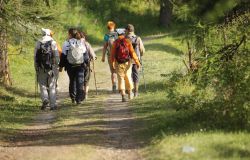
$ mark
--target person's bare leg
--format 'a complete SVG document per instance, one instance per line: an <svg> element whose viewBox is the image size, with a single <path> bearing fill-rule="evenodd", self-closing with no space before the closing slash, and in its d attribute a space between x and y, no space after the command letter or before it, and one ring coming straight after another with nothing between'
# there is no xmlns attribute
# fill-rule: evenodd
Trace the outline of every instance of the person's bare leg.
<svg viewBox="0 0 250 160"><path fill-rule="evenodd" d="M125 94L126 96L125 90L120 90L120 93L122 97L122 102L126 102Z"/></svg>
<svg viewBox="0 0 250 160"><path fill-rule="evenodd" d="M114 93L116 89L116 74L115 73L111 73L112 89Z"/></svg>
<svg viewBox="0 0 250 160"><path fill-rule="evenodd" d="M89 86L87 85L86 85L84 87L85 97L86 101L88 97Z"/></svg>

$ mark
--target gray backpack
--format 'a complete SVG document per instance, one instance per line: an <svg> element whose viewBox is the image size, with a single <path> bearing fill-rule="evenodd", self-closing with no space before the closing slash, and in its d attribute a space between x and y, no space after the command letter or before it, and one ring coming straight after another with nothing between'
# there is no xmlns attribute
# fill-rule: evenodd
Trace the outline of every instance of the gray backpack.
<svg viewBox="0 0 250 160"><path fill-rule="evenodd" d="M127 37L131 42L134 50L135 51L137 56L140 61L141 57L141 54L140 53L139 46L138 37L136 35Z"/></svg>
<svg viewBox="0 0 250 160"><path fill-rule="evenodd" d="M111 33L107 34L109 37L107 51L109 52L106 54L110 55L111 54L111 50L114 42L117 38L118 40L118 36L117 32L109 32Z"/></svg>
<svg viewBox="0 0 250 160"><path fill-rule="evenodd" d="M67 56L67 59L70 64L75 65L83 64L84 62L84 54L86 54L87 50L86 46L82 41L78 40L74 42L73 43L69 41L69 46L70 44Z"/></svg>

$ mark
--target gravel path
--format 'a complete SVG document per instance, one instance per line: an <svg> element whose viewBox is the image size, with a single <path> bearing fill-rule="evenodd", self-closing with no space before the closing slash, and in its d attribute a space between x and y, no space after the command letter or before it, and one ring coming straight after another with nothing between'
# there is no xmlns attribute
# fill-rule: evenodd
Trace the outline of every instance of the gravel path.
<svg viewBox="0 0 250 160"><path fill-rule="evenodd" d="M60 111L45 111L40 113L23 129L19 131L19 134L13 135L6 144L0 147L0 160L45 160L49 159L58 160L66 160L70 159L75 160L81 159L100 160L138 160L142 159L138 152L138 145L132 134L135 126L134 125L135 118L129 108L127 103L122 103L119 94L113 94L109 91L110 87L109 70L107 63L103 63L96 61L97 86L98 90L102 93L105 98L100 101L93 93L89 95L90 99L94 102L87 108L89 109L84 108L84 104L81 106L66 106L69 107L76 107L75 109L80 111L84 109L86 111L82 113L78 113L78 115L85 117L86 122L91 114L98 114L94 112L100 112L95 109L95 103L101 103L102 109L100 114L102 118L93 122L91 128L86 129L86 127L79 127L81 122L73 122L78 125L73 126L68 125L62 126L66 129L58 133L58 128L53 128L53 123L57 122L57 116ZM59 106L63 105L64 101L68 96L68 78L65 72L60 75L59 84L60 88L59 97ZM92 77L90 87L94 90L93 75ZM101 127L98 131L96 129L98 122L102 123ZM86 112L91 113L87 117ZM58 135L59 140L55 138ZM99 142L98 139L102 139ZM91 96L96 98L91 98Z"/></svg>

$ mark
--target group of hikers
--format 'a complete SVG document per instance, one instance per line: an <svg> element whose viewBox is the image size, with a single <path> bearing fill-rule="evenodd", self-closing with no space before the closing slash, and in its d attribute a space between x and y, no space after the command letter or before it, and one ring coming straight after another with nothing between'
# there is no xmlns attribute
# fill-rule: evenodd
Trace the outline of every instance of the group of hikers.
<svg viewBox="0 0 250 160"><path fill-rule="evenodd" d="M62 49L53 38L53 32L49 29L42 28L42 38L36 42L34 57L34 64L36 72L38 85L39 84L42 103L41 109L43 110L50 106L50 110L57 109L56 97L57 91L57 81L59 77L59 72L63 72L63 68L67 72L69 79L69 95L73 103L80 104L88 97L89 84L91 70L90 63L98 58L97 57L91 45L87 42L85 33L75 28L68 29L68 37L64 43ZM138 96L139 84L139 72L141 65L141 56L143 56L145 49L143 44L141 38L134 33L135 30L133 25L129 24L124 28L116 28L116 24L112 21L108 21L107 26L109 32L104 37L104 41L103 52L101 61L105 63L106 56L110 68L112 85L112 91L116 93L117 87L116 80L118 80L118 90L122 98L122 102L126 102L127 100ZM126 94L129 96L126 98Z"/></svg>

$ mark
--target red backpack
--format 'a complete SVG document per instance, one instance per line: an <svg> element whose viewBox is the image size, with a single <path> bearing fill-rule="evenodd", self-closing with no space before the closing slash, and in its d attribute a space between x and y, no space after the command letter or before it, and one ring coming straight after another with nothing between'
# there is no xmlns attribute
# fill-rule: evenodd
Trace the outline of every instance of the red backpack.
<svg viewBox="0 0 250 160"><path fill-rule="evenodd" d="M121 39L116 40L116 55L115 57L117 62L120 63L125 63L129 61L130 60L130 56L129 49L127 42L125 38Z"/></svg>

